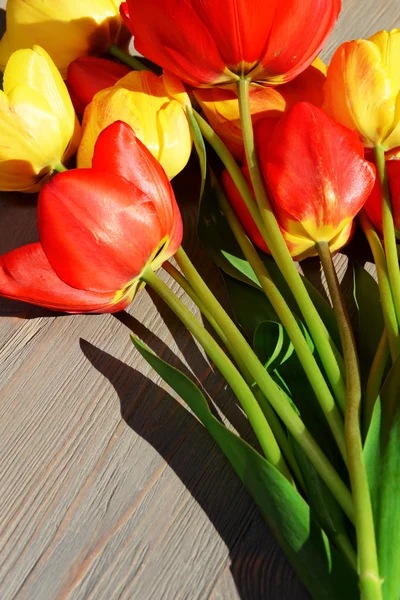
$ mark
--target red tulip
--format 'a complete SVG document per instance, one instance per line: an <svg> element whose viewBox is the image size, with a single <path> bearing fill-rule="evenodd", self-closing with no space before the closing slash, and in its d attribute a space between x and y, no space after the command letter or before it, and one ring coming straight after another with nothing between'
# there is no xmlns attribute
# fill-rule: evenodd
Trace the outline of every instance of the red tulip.
<svg viewBox="0 0 400 600"><path fill-rule="evenodd" d="M391 195L391 202L396 238L400 241L400 160L388 160L386 164L387 173ZM370 219L380 234L383 234L382 221L382 204L380 186L379 181L377 180L371 194L368 199L364 207Z"/></svg>
<svg viewBox="0 0 400 600"><path fill-rule="evenodd" d="M0 294L57 310L69 312L116 312L130 303L140 283L140 275L149 265L154 271L179 248L182 237L182 221L169 181L163 169L125 123L116 122L103 131L96 144L92 169L78 169L58 174L40 192L38 210L39 243L27 245L0 257Z"/></svg>
<svg viewBox="0 0 400 600"><path fill-rule="evenodd" d="M273 85L291 80L305 69L319 53L334 26L341 8L341 0L204 0L128 0L121 5L121 13L134 36L137 50L156 63L175 74L184 81L196 87L228 83L244 76Z"/></svg>
<svg viewBox="0 0 400 600"><path fill-rule="evenodd" d="M332 251L338 250L348 242L353 230L353 219L363 206L372 190L375 179L374 166L364 159L364 149L356 134L333 120L320 109L307 103L298 103L280 120L271 137L269 121L260 120L256 126L256 145L262 170L271 194L274 212L293 256L300 259L317 254L315 244L319 242L328 242Z"/></svg>
<svg viewBox="0 0 400 600"><path fill-rule="evenodd" d="M70 63L68 68L66 84L77 114L82 115L86 106L91 102L96 93L106 88L112 87L117 81L129 73L131 69L124 65L105 59L87 56L82 56Z"/></svg>

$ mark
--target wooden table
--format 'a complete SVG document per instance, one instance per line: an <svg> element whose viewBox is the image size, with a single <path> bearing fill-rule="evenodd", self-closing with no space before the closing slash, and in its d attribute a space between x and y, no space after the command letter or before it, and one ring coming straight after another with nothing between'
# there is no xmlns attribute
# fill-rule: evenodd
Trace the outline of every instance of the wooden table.
<svg viewBox="0 0 400 600"><path fill-rule="evenodd" d="M114 316L74 316L58 315L26 304L0 299L0 462L1 482L0 505L0 598L40 600L69 599L115 600L242 599L306 599L307 595L236 476L208 434L182 406L133 349L128 332L136 332L156 353L197 378L244 436L248 436L248 427L219 374L213 371L205 357L174 316L152 293L141 292L127 311ZM343 13L323 55L328 58L339 42L400 25L398 0L343 0ZM0 194L0 254L36 239L36 197L13 194ZM193 240L195 205L189 198L183 207L186 229L185 246L214 291L226 301L218 272ZM185 187L185 179L179 178L175 185Z"/></svg>

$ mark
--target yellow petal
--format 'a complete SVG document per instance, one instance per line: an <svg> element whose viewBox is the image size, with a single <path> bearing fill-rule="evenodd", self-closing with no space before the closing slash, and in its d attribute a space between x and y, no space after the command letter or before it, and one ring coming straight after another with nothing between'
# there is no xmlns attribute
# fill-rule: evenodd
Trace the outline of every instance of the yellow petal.
<svg viewBox="0 0 400 600"><path fill-rule="evenodd" d="M335 53L329 66L325 88L325 110L339 122L358 132L365 146L371 147L381 144L388 148L386 141L395 129L399 120L399 108L398 101L400 76L395 67L400 61L400 47L398 30L390 33L381 32L369 40L358 40L342 44Z"/></svg>
<svg viewBox="0 0 400 600"><path fill-rule="evenodd" d="M19 86L10 93L9 98L2 92L0 92L0 190L25 190L30 188L51 171L51 167L60 162L63 153L58 120L52 113L46 101L36 92L23 86Z"/></svg>
<svg viewBox="0 0 400 600"><path fill-rule="evenodd" d="M31 47L36 43L47 50L64 77L69 63L79 56L89 54L103 54L109 45L114 42L124 44L128 41L130 35L125 27L119 14L120 0L61 0L44 2L43 0L8 0L6 15L7 26L6 33L0 43L0 67L4 68L11 53L21 48Z"/></svg>
<svg viewBox="0 0 400 600"><path fill-rule="evenodd" d="M59 121L62 151L64 152L68 146L74 130L76 115L69 94L60 74L47 52L38 46L34 46L33 50L29 49L18 50L11 56L4 74L3 88L5 93L8 94L19 86L25 86L30 88L46 99L50 110Z"/></svg>
<svg viewBox="0 0 400 600"><path fill-rule="evenodd" d="M179 102L169 95L163 76L159 77L147 71L129 73L114 86L98 93L85 111L83 122L83 136L78 152L77 162L80 169L90 167L96 140L101 131L117 120L122 120L130 125L138 137L148 148L155 158L160 161L170 179L183 169L189 159L191 148L191 140L190 131L183 104L187 101L182 97L183 91L179 90Z"/></svg>

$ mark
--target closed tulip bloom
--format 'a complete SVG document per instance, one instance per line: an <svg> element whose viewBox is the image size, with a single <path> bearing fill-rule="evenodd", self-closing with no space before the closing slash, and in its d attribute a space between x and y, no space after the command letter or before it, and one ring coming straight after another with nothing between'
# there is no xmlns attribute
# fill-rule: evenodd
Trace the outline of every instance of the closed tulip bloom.
<svg viewBox="0 0 400 600"><path fill-rule="evenodd" d="M19 50L12 55L8 63L4 74L3 89L0 93L0 191L14 191L33 192L38 190L50 176L55 167L69 158L77 149L80 137L80 128L66 87L57 69L48 54L37 45L32 49Z"/></svg>
<svg viewBox="0 0 400 600"><path fill-rule="evenodd" d="M85 56L78 58L69 64L67 75L66 84L72 101L77 114L82 115L86 106L91 102L96 93L106 88L112 87L117 81L132 71L130 68L124 65L102 58Z"/></svg>
<svg viewBox="0 0 400 600"><path fill-rule="evenodd" d="M386 166L387 174L391 196L391 202L396 238L400 241L400 160L391 160L386 162ZM367 201L364 207L370 219L377 230L381 235L383 234L382 219L382 201L379 181L377 180L372 192Z"/></svg>
<svg viewBox="0 0 400 600"><path fill-rule="evenodd" d="M365 147L381 146L386 150L390 150L400 145L400 113L399 109L400 95L400 28L390 32L380 31L368 40L359 39L342 44L336 51L329 66L325 88L325 109L334 119L353 130L357 131Z"/></svg>
<svg viewBox="0 0 400 600"><path fill-rule="evenodd" d="M135 46L139 52L194 87L219 85L233 82L242 77L248 77L253 81L276 85L291 80L303 71L319 53L334 26L341 7L341 0L218 0L187 0L183 2L179 0L127 0L121 7L121 12L135 38Z"/></svg>
<svg viewBox="0 0 400 600"><path fill-rule="evenodd" d="M317 254L315 245L319 242L328 242L331 251L336 251L345 245L351 237L354 225L353 219L363 206L372 190L375 179L374 166L364 159L364 149L356 134L329 118L322 110L307 103L298 103L279 121L270 139L270 127L268 121L259 121L256 126L256 144L263 174L270 192L273 209L292 255L299 260Z"/></svg>
<svg viewBox="0 0 400 600"><path fill-rule="evenodd" d="M313 64L295 79L276 88L257 86L251 87L249 98L253 125L259 120L266 117L280 118L287 110L297 102L302 101L309 102L317 106L322 106L323 100L323 86L325 82L325 75L326 69L324 64L320 59L316 59ZM220 137L237 160L241 160L244 153L242 131L240 121L239 104L237 94L234 89L215 88L200 88L195 90L194 94L211 126Z"/></svg>
<svg viewBox="0 0 400 600"><path fill-rule="evenodd" d="M170 179L180 172L188 162L192 144L190 129L184 108L190 101L180 81L169 73L159 77L148 71L130 72L114 86L98 93L85 111L83 122L83 135L78 154L78 167L83 168L90 167L95 143L100 132L115 121L122 120L130 125L139 139L143 142L153 155L162 165Z"/></svg>
<svg viewBox="0 0 400 600"><path fill-rule="evenodd" d="M84 55L100 55L106 52L110 44L115 43L124 46L129 42L130 35L119 14L120 0L59 0L55 1L35 0L8 0L6 10L6 31L0 42L0 68L4 69L11 54L16 50L37 44L43 47L49 54L65 78L68 66L74 59Z"/></svg>
<svg viewBox="0 0 400 600"><path fill-rule="evenodd" d="M125 123L118 122L113 124L102 133L96 145L92 169L78 169L61 173L53 178L42 190L39 197L38 218L40 242L22 247L0 257L0 294L56 310L71 312L114 312L123 308L131 302L140 284L140 275L147 267L156 270L179 249L182 238L182 222L170 183L163 169Z"/></svg>

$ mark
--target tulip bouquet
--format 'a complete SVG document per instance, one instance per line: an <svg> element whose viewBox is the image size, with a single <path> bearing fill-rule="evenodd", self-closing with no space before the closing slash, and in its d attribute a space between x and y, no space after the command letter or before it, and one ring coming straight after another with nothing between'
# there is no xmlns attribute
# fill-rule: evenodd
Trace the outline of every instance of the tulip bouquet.
<svg viewBox="0 0 400 600"><path fill-rule="evenodd" d="M253 446L213 415L210 399L191 380L151 352L139 339L132 337L133 345L185 402L216 441L257 503L263 516L312 597L318 599L400 600L400 411L400 275L396 240L400 233L400 30L379 32L370 39L346 42L337 49L327 70L318 56L333 28L341 8L339 0L147 0L68 2L7 0L7 30L0 44L0 64L4 68L3 90L0 94L0 189L39 193L37 216L40 241L0 256L0 295L71 313L117 312L126 308L144 285L152 287L181 320L226 379L255 433ZM185 168L193 147L199 158L201 181L197 236L223 274L235 319L221 306L182 248L183 223L170 181ZM358 223L368 241L375 262L378 283L358 264L353 265L357 319L350 319L331 256L349 242ZM319 256L329 292L330 303L300 274L296 261ZM211 334L155 272L163 267L198 306L215 335ZM126 53L131 34L145 61ZM76 153L76 168L66 169Z"/></svg>

